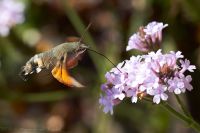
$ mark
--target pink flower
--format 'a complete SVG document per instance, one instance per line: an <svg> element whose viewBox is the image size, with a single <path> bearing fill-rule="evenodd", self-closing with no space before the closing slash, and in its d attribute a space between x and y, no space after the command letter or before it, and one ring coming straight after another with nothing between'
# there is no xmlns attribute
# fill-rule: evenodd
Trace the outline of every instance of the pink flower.
<svg viewBox="0 0 200 133"><path fill-rule="evenodd" d="M104 112L109 113L107 112L113 113L113 108L117 103L122 102L125 97L131 97L132 104L138 102L138 98L142 99L142 97L147 95L152 97L153 103L160 104L161 100L166 101L169 93L179 94L183 93L187 90L191 91L193 89L190 83L192 79L190 75L185 75L185 71L193 72L196 67L190 64L189 60L185 59L185 61L182 60L183 56L180 51L176 52L171 51L170 53L164 54L159 50L156 52L151 52L145 55L137 56L138 57L133 56L128 60L124 62L118 64L116 68L111 69L111 71L106 73L105 78L106 76L107 82L102 85L103 96L101 96L100 104L104 107Z"/></svg>
<svg viewBox="0 0 200 133"><path fill-rule="evenodd" d="M145 52L150 52L143 55L133 56L128 60L123 61L117 65L117 68L112 68L110 72L107 72L105 76L107 81L101 88L103 92L99 101L104 108L104 112L113 114L113 107L123 101L126 97L131 99L132 103L136 103L144 97L147 96L152 98L153 103L159 104L161 101L165 101L168 99L169 93L179 94L187 92L185 90L191 91L193 88L191 84L192 78L190 75L185 74L186 71L193 72L197 68L193 65L190 65L190 61L186 59L183 60L184 57L180 51L177 52L171 51L169 53L163 54L161 49L159 49L160 44L162 40L162 30L169 25L153 21L144 27L140 27L139 31L131 36L128 43L126 50L136 49Z"/></svg>
<svg viewBox="0 0 200 133"><path fill-rule="evenodd" d="M164 25L163 23L154 21L152 22L150 22L145 28L144 27L145 37L149 43L151 43L155 44L157 41L160 42L162 41L162 30L169 25L167 24Z"/></svg>
<svg viewBox="0 0 200 133"><path fill-rule="evenodd" d="M187 77L183 76L179 78L180 77L174 77L173 79L169 79L168 82L169 87L168 88L169 92L174 92L176 94L184 93L186 90L186 89L190 91L193 89L192 85L189 83L193 80L192 79L190 75L185 76Z"/></svg>
<svg viewBox="0 0 200 133"><path fill-rule="evenodd" d="M24 20L24 13L25 5L22 3L16 0L0 0L0 13L1 11L0 16L0 35L3 36L7 36L9 34L10 28L16 24L19 24L23 22Z"/></svg>
<svg viewBox="0 0 200 133"><path fill-rule="evenodd" d="M159 49L160 46L159 45L162 40L162 31L166 26L167 28L168 24L163 25L163 23L152 21L154 22L149 23L148 25L144 27L140 27L139 31L131 36L129 39L128 44L126 50L128 51L134 49L135 49L139 50L143 52L147 52L152 50L156 50Z"/></svg>
<svg viewBox="0 0 200 133"><path fill-rule="evenodd" d="M137 96L138 90L137 88L132 88L126 91L127 98L128 97L132 97L132 100L131 98L132 103L136 103L138 98Z"/></svg>
<svg viewBox="0 0 200 133"><path fill-rule="evenodd" d="M182 73L186 71L187 70L191 72L194 72L194 68L195 69L197 68L193 65L190 65L190 61L186 59L184 60L186 61L180 60L180 61L182 69L181 71Z"/></svg>
<svg viewBox="0 0 200 133"><path fill-rule="evenodd" d="M152 88L151 92L150 90L148 94L151 95L153 95L153 102L157 104L159 104L161 100L167 101L166 100L168 99L168 95L165 93L167 89L168 88L164 85L160 85L156 88Z"/></svg>
<svg viewBox="0 0 200 133"><path fill-rule="evenodd" d="M142 51L148 51L148 48L149 50L147 43L146 45L145 39L140 36L139 33L135 33L137 34L134 34L129 38L128 45L126 49L128 51L134 49L136 49Z"/></svg>
<svg viewBox="0 0 200 133"><path fill-rule="evenodd" d="M104 105L104 110L103 108L104 113L106 113L111 112L109 113L113 114L113 104L112 99L113 101L112 97L106 96L101 96L99 100L99 102L103 107Z"/></svg>

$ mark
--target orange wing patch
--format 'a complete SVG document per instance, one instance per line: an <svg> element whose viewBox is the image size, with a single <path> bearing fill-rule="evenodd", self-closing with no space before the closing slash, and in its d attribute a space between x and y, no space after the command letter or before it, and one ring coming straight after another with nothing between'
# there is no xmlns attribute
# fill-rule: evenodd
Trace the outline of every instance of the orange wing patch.
<svg viewBox="0 0 200 133"><path fill-rule="evenodd" d="M77 81L72 77L70 76L66 68L66 64L64 63L59 63L53 68L52 73L53 77L55 78L60 82L68 86L73 87L78 87L76 88L85 87Z"/></svg>

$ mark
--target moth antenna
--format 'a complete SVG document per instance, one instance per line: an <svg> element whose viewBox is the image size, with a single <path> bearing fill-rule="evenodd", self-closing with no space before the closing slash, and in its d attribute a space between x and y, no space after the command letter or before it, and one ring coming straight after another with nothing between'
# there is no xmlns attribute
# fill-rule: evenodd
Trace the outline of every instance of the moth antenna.
<svg viewBox="0 0 200 133"><path fill-rule="evenodd" d="M86 31L89 31L87 30L91 27L92 23L93 22L90 22L82 34L80 39L79 42L80 43L83 39L85 35Z"/></svg>
<svg viewBox="0 0 200 133"><path fill-rule="evenodd" d="M100 55L107 59L113 66L119 70L119 72L121 72L122 74L122 72L110 59L101 53L98 52L92 49L88 48L87 49Z"/></svg>

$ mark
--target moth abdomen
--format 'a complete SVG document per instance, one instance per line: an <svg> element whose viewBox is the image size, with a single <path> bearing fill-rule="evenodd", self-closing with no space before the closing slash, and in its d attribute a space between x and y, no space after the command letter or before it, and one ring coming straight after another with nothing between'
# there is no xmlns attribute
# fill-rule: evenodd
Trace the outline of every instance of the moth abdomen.
<svg viewBox="0 0 200 133"><path fill-rule="evenodd" d="M21 72L19 74L21 78L25 81L26 81L29 75L35 73L37 73L38 70L36 69L38 69L36 65L34 64L28 64L30 63L26 64L27 65L23 66Z"/></svg>
<svg viewBox="0 0 200 133"><path fill-rule="evenodd" d="M45 68L42 58L42 54L38 54L34 56L28 61L27 62L25 65L24 67L23 65L21 72L19 74L21 78L22 76L22 79L26 80L26 77L31 74L35 73L39 73L43 68Z"/></svg>

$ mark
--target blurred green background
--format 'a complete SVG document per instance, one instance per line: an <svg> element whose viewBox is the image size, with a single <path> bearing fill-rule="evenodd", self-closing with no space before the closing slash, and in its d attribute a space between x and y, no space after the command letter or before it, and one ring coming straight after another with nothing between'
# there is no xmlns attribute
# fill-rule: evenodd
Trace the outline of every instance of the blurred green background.
<svg viewBox="0 0 200 133"><path fill-rule="evenodd" d="M131 104L130 99L123 102L114 108L114 115L104 114L102 110L99 106L98 99L100 96L100 86L105 80L103 75L113 67L109 62L100 56L88 51L80 62L78 66L70 71L71 75L87 87L81 90L70 88L63 85L53 78L49 69L38 74L31 75L27 82L22 81L18 74L27 60L35 54L46 50L74 37L79 37L84 34L83 42L96 50L104 54L116 64L129 57L138 53L137 51L126 52L125 50L129 37L138 30L139 26L144 25L152 21L157 21L170 24L163 32L163 51L180 50L191 62L197 66L197 70L192 74L194 90L181 95L181 97L194 119L200 122L200 92L199 87L200 83L199 79L200 75L199 67L200 63L200 0L23 0L26 7L25 12L25 19L24 23L14 26L7 37L0 37L0 132L17 133L63 132L74 133L176 133L191 133L195 132L182 122L171 115L158 105L155 105L140 101L136 104ZM170 95L169 101L171 105L178 109L174 96ZM86 33L84 30L90 22L92 25Z"/></svg>

